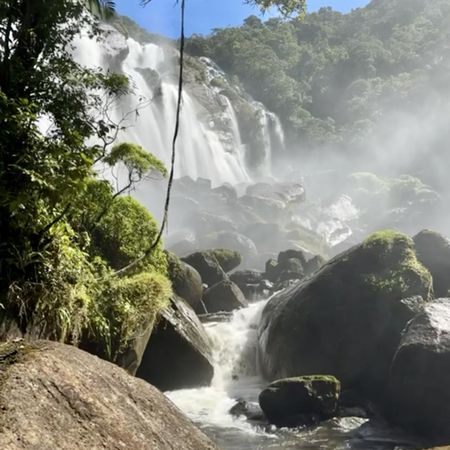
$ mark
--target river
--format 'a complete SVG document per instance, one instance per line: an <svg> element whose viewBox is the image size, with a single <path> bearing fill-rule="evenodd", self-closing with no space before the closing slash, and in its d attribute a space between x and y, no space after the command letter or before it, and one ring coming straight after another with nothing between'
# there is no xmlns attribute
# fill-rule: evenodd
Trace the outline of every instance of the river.
<svg viewBox="0 0 450 450"><path fill-rule="evenodd" d="M313 428L289 430L253 424L243 417L234 417L229 412L239 398L251 402L257 402L258 395L267 383L259 376L257 348L257 328L266 299L251 304L246 308L236 311L226 320L215 320L205 323L205 328L212 342L215 373L211 386L193 389L188 389L166 392L167 396L211 438L222 450L289 450L293 449L316 450L403 450L417 448L417 444L399 431L392 430L381 422L369 422L366 418L354 417L346 417L333 419Z"/></svg>

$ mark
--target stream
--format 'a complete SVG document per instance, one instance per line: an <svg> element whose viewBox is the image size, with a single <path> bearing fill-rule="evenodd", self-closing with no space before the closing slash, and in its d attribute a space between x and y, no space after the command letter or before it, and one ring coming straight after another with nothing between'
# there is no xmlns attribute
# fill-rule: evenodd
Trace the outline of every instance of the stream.
<svg viewBox="0 0 450 450"><path fill-rule="evenodd" d="M166 392L167 396L223 450L275 450L279 449L336 450L352 449L357 450L404 450L417 448L417 444L401 432L390 429L384 424L357 417L335 418L316 427L301 429L277 429L273 427L253 424L243 417L234 417L229 412L239 398L251 402L257 402L259 392L268 384L259 376L257 349L257 329L263 308L268 299L251 304L246 308L236 311L226 320L211 321L204 324L213 346L213 356L215 373L211 385L207 387Z"/></svg>

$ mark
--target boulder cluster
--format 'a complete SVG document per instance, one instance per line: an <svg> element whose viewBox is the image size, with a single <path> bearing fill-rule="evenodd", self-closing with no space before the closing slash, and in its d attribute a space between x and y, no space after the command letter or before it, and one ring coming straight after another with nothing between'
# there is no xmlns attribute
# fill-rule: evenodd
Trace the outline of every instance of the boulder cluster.
<svg viewBox="0 0 450 450"><path fill-rule="evenodd" d="M450 242L438 234L425 229L412 239L394 231L383 231L375 233L359 244L330 260L310 277L280 292L269 301L263 312L258 334L261 364L266 378L273 381L260 396L260 405L270 422L283 426L302 425L328 418L343 408L355 407L366 408L368 414L376 414L412 432L425 436L436 444L448 444L450 440L450 390L448 380L450 369Z"/></svg>
<svg viewBox="0 0 450 450"><path fill-rule="evenodd" d="M141 363L136 375L148 381L162 390L171 390L209 385L214 375L211 344L201 321L206 320L212 315L229 314L236 310L247 306L248 302L266 296L290 283L304 279L306 274L319 267L324 261L321 257L307 258L301 250L289 250L280 253L277 260L267 262L265 272L254 270L235 270L242 264L242 257L237 251L222 249L212 249L192 253L180 259L172 253L168 253L169 273L174 292L171 304L162 314L152 333L149 343L143 354Z"/></svg>

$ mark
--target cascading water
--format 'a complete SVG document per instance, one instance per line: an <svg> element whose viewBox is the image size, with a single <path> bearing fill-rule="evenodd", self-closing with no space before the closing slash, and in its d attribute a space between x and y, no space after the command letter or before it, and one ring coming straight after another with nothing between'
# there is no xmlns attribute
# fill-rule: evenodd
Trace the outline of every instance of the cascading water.
<svg viewBox="0 0 450 450"><path fill-rule="evenodd" d="M177 81L173 70L177 60L177 51L169 46L163 47L153 43L142 44L130 38L126 38L112 27L106 27L108 31L107 39L99 41L83 36L75 41L74 56L79 63L88 67L122 72L129 77L133 93L122 98L111 106L107 114L113 122L120 123L125 128L119 133L118 140L135 142L154 154L167 164L170 160L173 130L175 122L177 95ZM207 80L200 86L208 99L206 107L196 100L197 95L192 96L187 85L184 90L182 104L180 136L175 171L175 177L189 176L194 179L200 177L210 179L215 186L225 183L235 184L251 182L250 171L246 166L245 147L242 143L237 117L231 101L209 82L214 78L225 76L212 62L205 58L200 58ZM270 155L274 145L283 145L281 139L271 141L271 136L282 136L282 130L275 116L267 112L261 104L258 109L262 116L261 122L262 132L266 137L265 150L268 156L264 168L264 176L271 175Z"/></svg>
<svg viewBox="0 0 450 450"><path fill-rule="evenodd" d="M350 449L369 450L397 450L408 448L394 444L402 441L403 437L387 432L383 425L375 426L367 423L367 419L356 417L344 417L331 420L318 427L305 429L284 429L278 430L270 426L252 424L243 417L234 417L229 412L239 399L249 402L257 402L259 392L265 387L266 383L259 374L257 355L257 329L263 309L268 300L262 300L240 310L234 312L228 320L214 321L205 324L206 331L211 340L213 349L214 377L210 386L206 387L166 392L167 397L173 401L179 408L208 434L222 450L297 450L346 450Z"/></svg>
<svg viewBox="0 0 450 450"><path fill-rule="evenodd" d="M252 304L244 309L234 312L230 320L206 323L205 329L212 342L213 353L214 375L211 386L197 389L187 389L166 393L173 401L194 420L207 426L236 428L249 433L252 429L245 420L232 417L229 413L230 408L236 403L236 398L241 398L247 400L255 400L264 382L258 374L256 344L257 338L256 331L263 308L267 300Z"/></svg>

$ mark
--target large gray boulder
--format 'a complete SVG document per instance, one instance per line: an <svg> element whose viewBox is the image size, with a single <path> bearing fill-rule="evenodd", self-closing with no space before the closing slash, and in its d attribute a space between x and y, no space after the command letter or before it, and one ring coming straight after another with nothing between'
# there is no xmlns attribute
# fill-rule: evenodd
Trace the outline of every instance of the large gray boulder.
<svg viewBox="0 0 450 450"><path fill-rule="evenodd" d="M182 261L175 255L171 253L168 253L168 275L171 282L173 290L177 295L186 300L191 307L197 312L203 312L204 308L202 303L203 287L202 280L197 270L188 264Z"/></svg>
<svg viewBox="0 0 450 450"><path fill-rule="evenodd" d="M388 411L391 420L407 428L412 431L424 434L431 438L438 444L450 443L450 385L449 381L450 367L450 298L433 301L426 305L422 312L417 315L409 324L402 338L391 367L389 382Z"/></svg>
<svg viewBox="0 0 450 450"><path fill-rule="evenodd" d="M422 263L430 272L433 278L433 283L434 293L436 297L444 297L449 295L450 285L450 241L438 233L428 230L423 230L414 237L414 241L418 258Z"/></svg>
<svg viewBox="0 0 450 450"><path fill-rule="evenodd" d="M374 234L361 244L331 260L307 281L292 286L270 300L263 312L259 330L259 341L262 369L269 380L301 375L324 373L333 375L341 381L344 389L365 390L364 395L376 396L385 385L390 363L400 340L401 333L407 323L415 314L415 310L401 300L417 294L428 300L432 283L430 273L417 261L411 239L398 233L387 231Z"/></svg>
<svg viewBox="0 0 450 450"><path fill-rule="evenodd" d="M181 298L174 296L170 307L163 311L162 316L153 331L136 375L163 390L171 390L210 385L214 372L211 356L211 344L197 316L190 306Z"/></svg>
<svg viewBox="0 0 450 450"><path fill-rule="evenodd" d="M229 312L246 306L247 302L242 292L236 284L230 280L226 280L216 284L205 291L203 298L204 304L208 313Z"/></svg>
<svg viewBox="0 0 450 450"><path fill-rule="evenodd" d="M331 376L316 375L282 379L269 384L259 395L259 402L262 409L269 422L281 427L286 426L293 427L317 421L329 419L335 414L337 410L340 391L340 383L335 377Z"/></svg>
<svg viewBox="0 0 450 450"><path fill-rule="evenodd" d="M209 251L204 251L200 252L196 252L182 259L182 260L197 270L201 277L203 282L210 286L227 279L227 276L214 255Z"/></svg>
<svg viewBox="0 0 450 450"><path fill-rule="evenodd" d="M49 341L36 341L32 343L18 341L0 345L1 409L0 449L25 450L48 449L68 450L109 449L114 450L131 449L154 450L215 450L215 445L188 420L164 395L151 385L126 373L123 369L73 347Z"/></svg>

